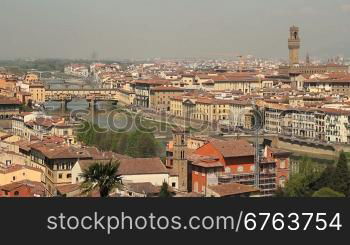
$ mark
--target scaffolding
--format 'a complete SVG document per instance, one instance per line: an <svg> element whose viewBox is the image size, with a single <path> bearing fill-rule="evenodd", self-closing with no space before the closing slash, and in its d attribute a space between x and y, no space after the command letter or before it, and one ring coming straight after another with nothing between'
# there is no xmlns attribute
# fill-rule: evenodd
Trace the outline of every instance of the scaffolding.
<svg viewBox="0 0 350 245"><path fill-rule="evenodd" d="M262 168L259 172L259 183L258 187L260 191L260 196L264 197L273 196L277 188L276 183L276 174L274 170L273 170ZM219 184L233 183L237 183L246 185L255 186L256 176L256 171L251 173L233 174L224 174L219 176L218 179Z"/></svg>

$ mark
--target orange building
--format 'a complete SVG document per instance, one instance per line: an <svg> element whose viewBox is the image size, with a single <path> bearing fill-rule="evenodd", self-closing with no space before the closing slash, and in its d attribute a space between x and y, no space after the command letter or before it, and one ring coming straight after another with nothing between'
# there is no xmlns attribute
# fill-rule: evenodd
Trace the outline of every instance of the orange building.
<svg viewBox="0 0 350 245"><path fill-rule="evenodd" d="M15 79L6 78L4 79L0 79L0 88L3 89L9 90L11 91L15 91L16 87L16 84L17 80Z"/></svg>
<svg viewBox="0 0 350 245"><path fill-rule="evenodd" d="M48 196L48 194L43 183L25 180L24 181L16 182L1 186L0 187L0 197L44 197Z"/></svg>
<svg viewBox="0 0 350 245"><path fill-rule="evenodd" d="M207 191L210 186L227 183L238 183L252 186L254 185L255 175L255 148L248 142L244 140L233 140L229 141L214 139L211 140L196 150L188 157L189 163L189 183L191 183L190 190L191 191L207 195ZM265 158L260 161L259 178L259 188L262 196L271 196L276 190L276 163L271 159L265 159Z"/></svg>

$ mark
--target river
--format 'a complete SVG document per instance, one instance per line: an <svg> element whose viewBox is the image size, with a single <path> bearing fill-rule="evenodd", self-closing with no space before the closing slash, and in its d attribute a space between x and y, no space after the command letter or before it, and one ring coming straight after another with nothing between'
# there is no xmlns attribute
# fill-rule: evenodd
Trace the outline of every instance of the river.
<svg viewBox="0 0 350 245"><path fill-rule="evenodd" d="M98 102L96 109L93 110L89 109L89 104L84 100L79 99L69 102L66 109L61 108L61 102L49 102L45 103L45 112L49 115L54 115L69 118L69 117L74 118L77 114L84 117L85 120L92 122L102 128L108 128L117 131L133 131L137 128L134 117L120 110L123 108L119 106L114 106L107 102ZM158 139L162 147L162 156L164 156L166 143L172 138L172 133L171 128L169 125L157 123L143 118L142 123L143 127L154 129L154 132ZM45 82L52 88L80 87L82 84L86 85L86 81L79 79L73 79L75 80L70 80L63 84L62 80L51 80ZM311 157L311 159L320 164L329 164L333 162L333 160L315 157ZM305 155L298 153L293 153L291 160L297 164ZM97 85L90 81L90 87L96 87Z"/></svg>

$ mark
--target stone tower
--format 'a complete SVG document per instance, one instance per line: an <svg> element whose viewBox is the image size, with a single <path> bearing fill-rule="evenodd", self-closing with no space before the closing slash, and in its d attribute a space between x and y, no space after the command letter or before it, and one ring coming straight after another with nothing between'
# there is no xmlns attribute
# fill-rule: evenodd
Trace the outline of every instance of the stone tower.
<svg viewBox="0 0 350 245"><path fill-rule="evenodd" d="M299 57L300 41L299 32L299 28L295 26L292 26L290 29L290 36L288 40L289 55L289 59L290 65L294 65L299 64Z"/></svg>
<svg viewBox="0 0 350 245"><path fill-rule="evenodd" d="M173 138L174 142L173 151L173 166L174 170L178 173L178 187L179 191L187 192L189 190L188 185L188 163L186 151L187 149L187 133L189 132L184 129L178 129L180 128L173 130Z"/></svg>

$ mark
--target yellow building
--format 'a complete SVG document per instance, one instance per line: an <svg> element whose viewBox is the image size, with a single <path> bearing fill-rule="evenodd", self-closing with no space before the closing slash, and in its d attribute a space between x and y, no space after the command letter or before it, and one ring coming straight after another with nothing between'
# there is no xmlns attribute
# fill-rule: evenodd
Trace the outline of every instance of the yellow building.
<svg viewBox="0 0 350 245"><path fill-rule="evenodd" d="M23 181L24 180L28 180L38 182L42 182L42 180L43 174L41 170L36 168L31 167L22 165L10 165L12 166L4 167L6 166L0 167L0 186L9 184L15 182Z"/></svg>
<svg viewBox="0 0 350 245"><path fill-rule="evenodd" d="M244 93L245 94L249 94L260 89L262 87L262 83L261 79L255 76L216 76L218 77L213 77L214 83L214 90L222 91L229 90L240 91Z"/></svg>
<svg viewBox="0 0 350 245"><path fill-rule="evenodd" d="M171 98L170 103L170 113L175 116L190 119L209 122L213 123L217 122L221 122L229 120L230 112L230 104L233 102L229 100L222 100L209 97L200 97L179 96Z"/></svg>
<svg viewBox="0 0 350 245"><path fill-rule="evenodd" d="M41 83L34 83L29 86L29 91L31 95L31 98L32 102L37 103L41 103L45 102L45 88L43 84Z"/></svg>
<svg viewBox="0 0 350 245"><path fill-rule="evenodd" d="M158 111L170 111L170 98L177 95L181 95L184 91L184 89L176 87L168 86L161 86L157 87L151 88L150 95L150 107Z"/></svg>

